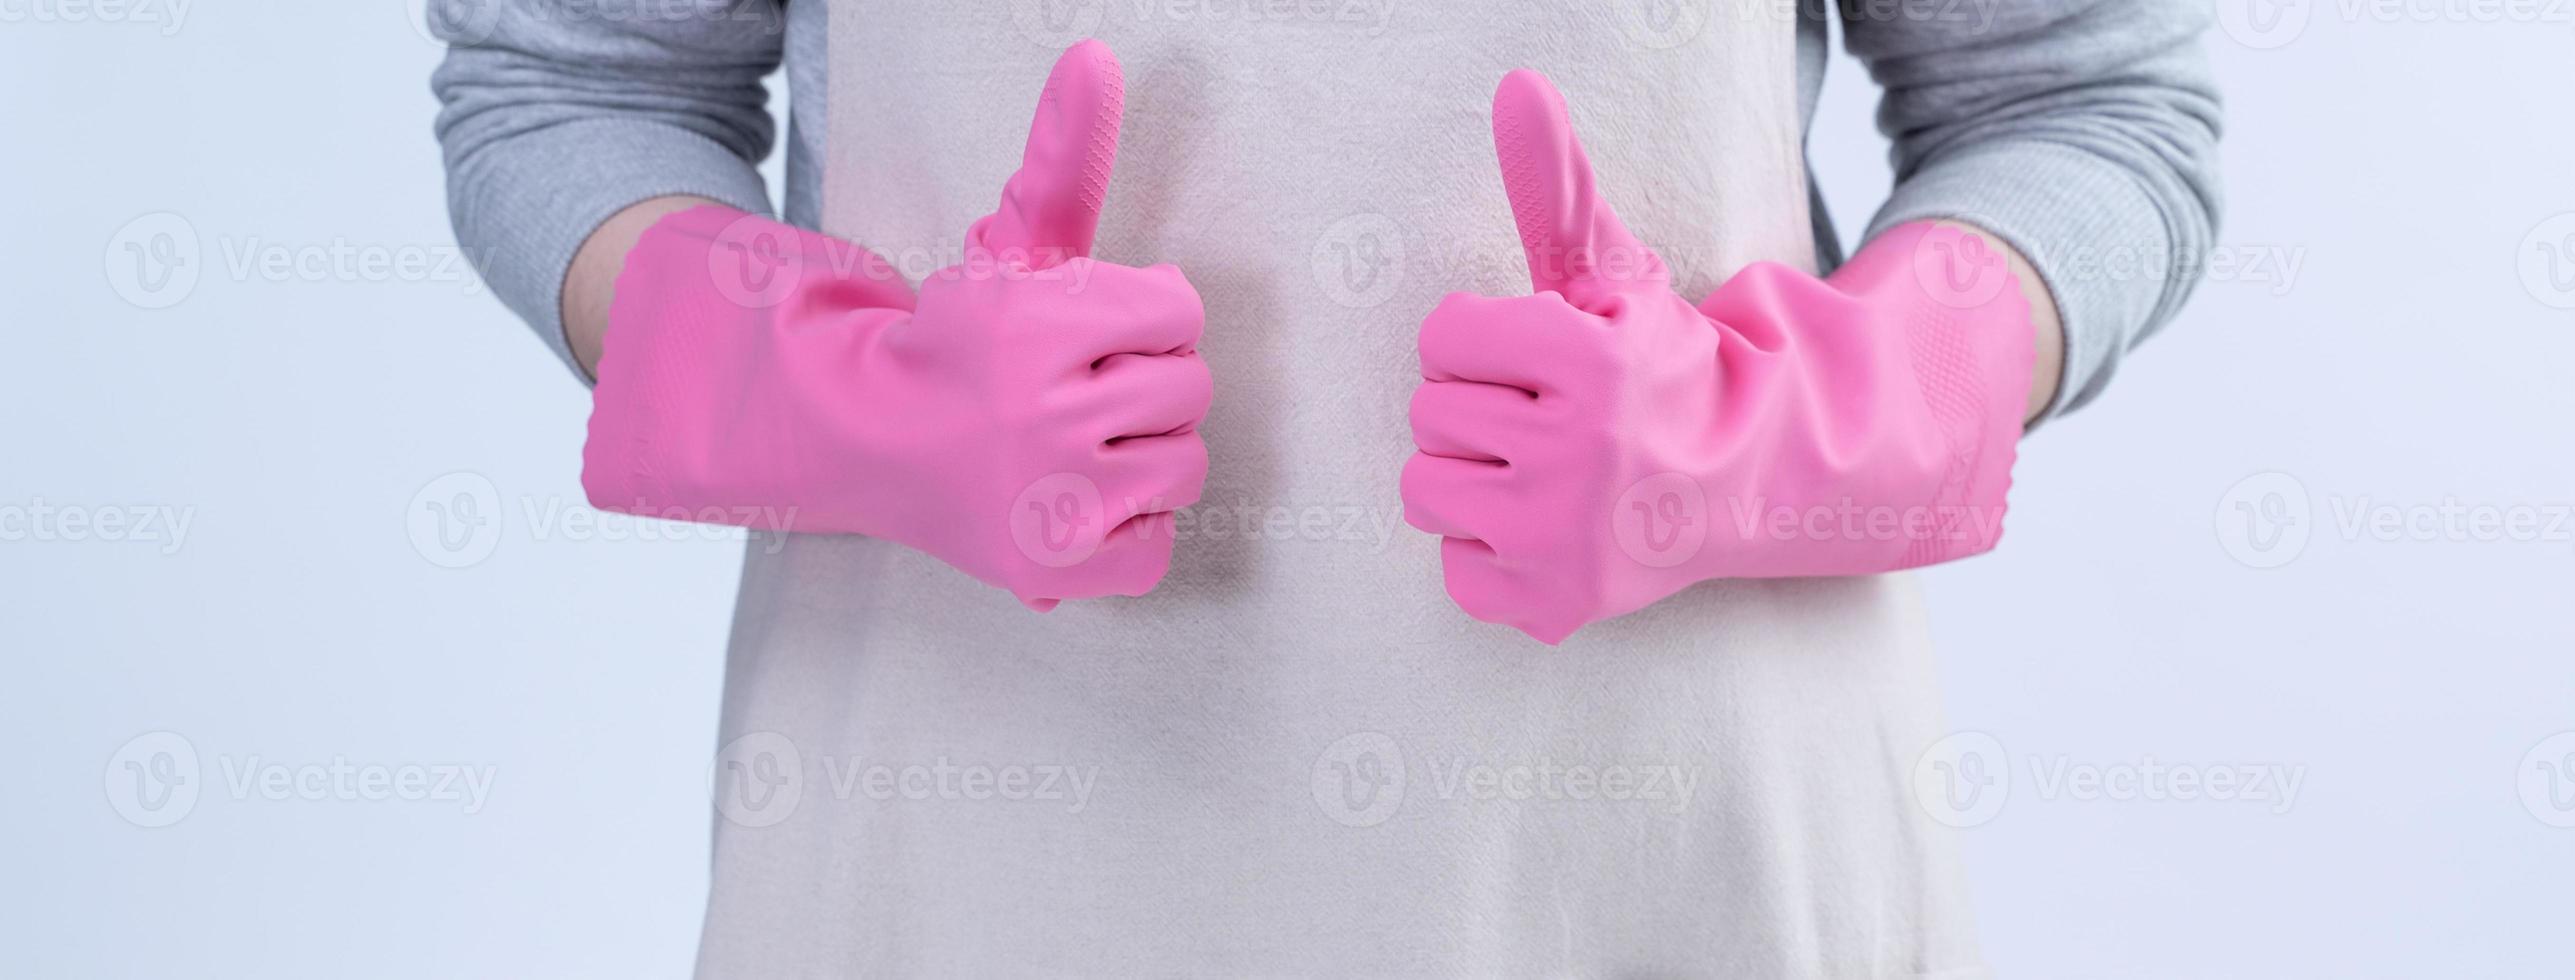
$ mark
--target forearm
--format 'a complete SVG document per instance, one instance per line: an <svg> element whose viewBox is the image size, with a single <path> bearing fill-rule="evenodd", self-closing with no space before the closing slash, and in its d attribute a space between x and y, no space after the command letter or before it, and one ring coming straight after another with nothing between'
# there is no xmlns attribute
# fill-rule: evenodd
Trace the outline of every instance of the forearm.
<svg viewBox="0 0 2575 980"><path fill-rule="evenodd" d="M492 291L585 380L595 368L616 273L641 230L674 208L709 200L758 214L768 211L767 189L755 167L774 136L762 81L780 57L781 38L766 18L708 17L677 9L635 19L546 15L545 0L482 0L481 14L502 13L490 32L455 39L431 83L442 104L437 129L448 169L449 203L458 240L474 255ZM465 23L475 0L431 0L448 12L431 23Z"/></svg>
<svg viewBox="0 0 2575 980"><path fill-rule="evenodd" d="M1947 220L1977 228L2008 256L2029 298L2038 335L2035 387L2050 397L2031 424L2080 406L2103 390L2125 353L2173 317L2195 280L2194 268L2210 247L2216 220L2217 97L2197 39L2208 11L2178 0L2097 3L2090 0L2002 0L1988 23L1872 16L1866 7L1844 6L1847 43L1886 90L1878 122L1893 140L1897 186L1871 224L1871 236L1915 220Z"/></svg>

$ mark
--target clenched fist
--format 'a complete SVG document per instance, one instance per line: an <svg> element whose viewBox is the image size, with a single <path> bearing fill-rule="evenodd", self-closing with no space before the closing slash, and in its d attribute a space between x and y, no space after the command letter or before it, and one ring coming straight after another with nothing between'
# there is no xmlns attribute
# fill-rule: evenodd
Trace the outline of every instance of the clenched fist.
<svg viewBox="0 0 2575 980"><path fill-rule="evenodd" d="M1120 68L1105 46L1087 41L1066 52L1046 83L1020 170L1007 181L1000 208L968 231L965 263L933 274L915 296L883 260L855 245L716 206L679 212L657 222L626 257L610 310L582 479L599 508L801 532L870 534L917 548L1044 611L1062 599L1147 593L1167 571L1173 544L1171 512L1197 501L1209 463L1196 426L1211 406L1212 380L1196 349L1205 319L1198 295L1174 266L1124 267L1088 258L1114 159L1124 100Z"/></svg>
<svg viewBox="0 0 2575 980"><path fill-rule="evenodd" d="M1466 613L1556 644L1586 624L1632 612L1706 579L1869 574L1979 554L1995 546L2028 391L2034 341L2028 306L2004 258L1969 231L1924 222L1887 231L1827 280L1772 263L1748 266L1696 307L1673 292L1665 262L1624 228L1599 193L1560 96L1541 75L1523 70L1505 78L1494 100L1494 139L1536 294L1517 298L1451 294L1423 322L1419 344L1424 379L1410 409L1417 450L1402 475L1407 522L1440 537L1447 591Z"/></svg>

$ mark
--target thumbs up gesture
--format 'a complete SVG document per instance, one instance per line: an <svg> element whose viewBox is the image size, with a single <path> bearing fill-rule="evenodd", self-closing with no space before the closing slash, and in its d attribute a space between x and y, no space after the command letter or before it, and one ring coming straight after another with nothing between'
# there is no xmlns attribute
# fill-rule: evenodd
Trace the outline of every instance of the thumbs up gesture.
<svg viewBox="0 0 2575 980"><path fill-rule="evenodd" d="M2002 256L1971 232L1928 221L1887 230L1826 281L1774 263L1749 265L1696 307L1673 292L1667 263L1623 226L1601 194L1559 95L1543 76L1524 70L1505 77L1493 101L1493 132L1504 183L1531 271L1534 295L1499 298L1452 293L1424 320L1418 343L1424 379L1410 407L1417 450L1401 477L1407 522L1440 537L1446 590L1466 613L1556 644L1587 624L1633 612L1708 579L1870 574L1982 554L1996 544L2030 381L2034 341L2028 305Z"/></svg>
<svg viewBox="0 0 2575 980"><path fill-rule="evenodd" d="M637 514L795 532L869 534L920 549L1044 612L1063 599L1147 593L1165 574L1172 550L1173 511L1197 501L1207 470L1206 449L1195 428L1210 406L1213 381L1195 349L1205 320L1198 294L1174 266L1120 267L1088 257L1115 157L1124 97L1119 64L1103 44L1085 41L1063 54L1042 92L1020 169L1005 183L999 208L967 231L964 262L931 275L915 295L882 259L855 245L717 206L678 212L655 223L627 256L609 313L582 478L594 507Z"/></svg>

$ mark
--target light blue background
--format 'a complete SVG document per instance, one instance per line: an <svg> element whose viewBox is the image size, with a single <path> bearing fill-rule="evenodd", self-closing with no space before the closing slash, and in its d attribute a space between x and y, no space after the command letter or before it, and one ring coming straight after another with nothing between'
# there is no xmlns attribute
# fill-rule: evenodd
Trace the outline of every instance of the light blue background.
<svg viewBox="0 0 2575 980"><path fill-rule="evenodd" d="M0 509L66 505L187 513L184 541L0 539L0 734L20 761L0 816L0 973L16 976L678 976L693 956L707 861L705 779L739 539L634 540L635 524L539 527L528 515L581 514L576 476L586 395L452 259L426 79L439 54L401 3L203 4L181 19L35 20L22 0L0 26L7 325L0 344ZM1965 833L1987 951L2007 977L2563 977L2575 970L2575 819L2575 760L2552 776L2575 731L2575 541L2379 540L2338 523L2357 507L2514 506L2544 522L2575 504L2575 321L2532 238L2574 234L2575 128L2565 125L2575 24L2395 19L2304 1L2210 37L2228 92L2229 255L2297 258L2297 275L2213 281L2096 406L2032 440L2018 470L2009 543L1997 555L1928 573L1954 724L2012 774L2001 807ZM2295 803L2094 799L2040 785L2036 766L2131 766L2291 766L2304 774ZM331 764L468 767L493 778L488 799L267 799L226 784L247 766ZM1812 147L1837 218L1859 227L1887 180L1866 78L1838 60ZM116 288L155 211L180 216L202 275L166 309L138 308ZM198 756L198 798L172 826L136 806L129 739L167 730ZM500 519L462 553L414 543L428 504L489 490ZM235 261L270 252L327 258L332 246L431 263L425 269L271 274ZM2290 520L2251 537L2239 501Z"/></svg>

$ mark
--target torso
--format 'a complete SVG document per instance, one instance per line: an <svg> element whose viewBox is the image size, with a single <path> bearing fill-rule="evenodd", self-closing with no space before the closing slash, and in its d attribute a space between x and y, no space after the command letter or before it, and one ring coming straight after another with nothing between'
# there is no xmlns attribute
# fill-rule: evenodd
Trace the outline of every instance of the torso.
<svg viewBox="0 0 2575 980"><path fill-rule="evenodd" d="M1792 11L1758 0L1724 0L1694 26L1598 4L1385 1L918 4L836 0L828 17L795 16L791 31L828 30L825 133L799 132L820 172L820 201L790 202L828 231L931 268L997 200L1049 63L1076 34L1103 38L1126 64L1127 118L1096 254L1106 262L1180 264L1207 302L1204 353L1217 379L1207 494L1184 525L1170 576L1149 597L1071 602L1043 616L917 552L856 537L755 538L745 572L728 677L724 738L747 765L764 751L798 782L787 813L725 799L701 972L708 975L1114 972L1390 974L1674 971L1729 976L1904 976L1974 968L1977 958L1949 845L1913 803L1908 775L1942 727L1918 599L1904 577L1707 584L1550 648L1462 615L1442 592L1436 540L1402 525L1395 484L1406 455L1418 319L1446 292L1528 290L1492 151L1487 106L1504 71L1534 66L1562 87L1611 200L1696 297L1753 259L1813 265ZM867 770L944 764L1039 782L1056 773L1058 800L870 791ZM1565 770L1632 781L1621 800ZM1064 772L1094 780L1078 803Z"/></svg>

